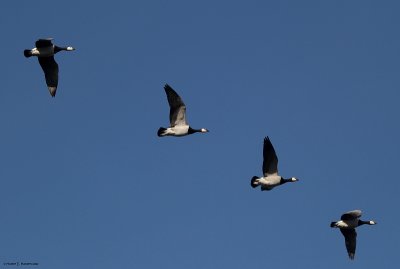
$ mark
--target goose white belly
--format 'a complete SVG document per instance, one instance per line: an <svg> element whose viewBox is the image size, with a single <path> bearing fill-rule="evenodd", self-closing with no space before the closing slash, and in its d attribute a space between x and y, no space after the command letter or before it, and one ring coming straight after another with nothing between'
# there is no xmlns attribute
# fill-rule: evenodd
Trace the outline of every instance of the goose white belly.
<svg viewBox="0 0 400 269"><path fill-rule="evenodd" d="M189 126L187 125L176 125L176 126L168 128L167 129L166 134L168 135L179 136L183 136L188 135Z"/></svg>
<svg viewBox="0 0 400 269"><path fill-rule="evenodd" d="M271 189L276 186L279 185L280 185L281 177L282 176L270 176L266 177L263 177L258 180L259 183L263 186L269 189Z"/></svg>

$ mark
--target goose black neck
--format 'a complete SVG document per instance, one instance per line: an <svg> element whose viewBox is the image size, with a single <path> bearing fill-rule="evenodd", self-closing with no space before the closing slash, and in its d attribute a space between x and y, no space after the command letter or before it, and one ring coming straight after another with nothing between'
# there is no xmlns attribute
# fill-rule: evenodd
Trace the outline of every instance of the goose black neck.
<svg viewBox="0 0 400 269"><path fill-rule="evenodd" d="M192 134L197 132L201 132L201 129L194 129L190 127L189 126L188 133L188 134Z"/></svg>
<svg viewBox="0 0 400 269"><path fill-rule="evenodd" d="M290 179L285 179L282 177L280 181L280 185L284 184L288 182L292 182L292 180Z"/></svg>
<svg viewBox="0 0 400 269"><path fill-rule="evenodd" d="M370 225L370 222L368 221L359 220L358 222L358 226L364 225L365 224Z"/></svg>
<svg viewBox="0 0 400 269"><path fill-rule="evenodd" d="M54 53L57 53L64 50L66 51L67 49L67 47L64 47L54 46Z"/></svg>

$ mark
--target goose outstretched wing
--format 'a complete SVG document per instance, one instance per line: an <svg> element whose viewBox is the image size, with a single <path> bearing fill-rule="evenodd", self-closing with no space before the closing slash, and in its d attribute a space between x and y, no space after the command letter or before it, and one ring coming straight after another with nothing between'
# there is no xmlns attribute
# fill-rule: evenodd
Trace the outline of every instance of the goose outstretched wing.
<svg viewBox="0 0 400 269"><path fill-rule="evenodd" d="M177 125L187 125L186 118L185 113L186 115L186 107L180 96L167 84L164 87L167 97L170 108L170 116L169 114L171 128Z"/></svg>
<svg viewBox="0 0 400 269"><path fill-rule="evenodd" d="M353 260L355 255L356 247L356 240L357 234L355 229L340 229L340 230L345 238L345 243L349 258Z"/></svg>
<svg viewBox="0 0 400 269"><path fill-rule="evenodd" d="M262 166L264 176L278 175L278 158L275 151L273 146L268 136L264 138L263 157L263 168Z"/></svg>
<svg viewBox="0 0 400 269"><path fill-rule="evenodd" d="M53 38L47 38L45 39L38 39L35 43L36 48L40 48L52 46L53 45L52 42Z"/></svg>
<svg viewBox="0 0 400 269"><path fill-rule="evenodd" d="M39 62L45 74L46 83L48 87L50 93L53 97L55 96L58 84L58 76L59 70L58 65L52 56L49 57L38 57Z"/></svg>
<svg viewBox="0 0 400 269"><path fill-rule="evenodd" d="M361 217L362 213L361 210L353 210L345 213L341 216L341 220L354 220Z"/></svg>

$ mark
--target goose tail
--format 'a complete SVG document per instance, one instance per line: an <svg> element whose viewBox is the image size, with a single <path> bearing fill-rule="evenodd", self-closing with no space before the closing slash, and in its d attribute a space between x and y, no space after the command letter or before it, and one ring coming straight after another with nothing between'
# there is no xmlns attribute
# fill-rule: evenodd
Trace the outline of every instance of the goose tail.
<svg viewBox="0 0 400 269"><path fill-rule="evenodd" d="M168 129L161 127L158 129L157 135L160 136L158 137L165 136L165 131Z"/></svg>
<svg viewBox="0 0 400 269"><path fill-rule="evenodd" d="M32 56L31 50L24 50L24 56L27 57L27 58Z"/></svg>
<svg viewBox="0 0 400 269"><path fill-rule="evenodd" d="M251 180L251 185L254 189L255 188L259 185L258 181L258 177L257 176L253 176Z"/></svg>

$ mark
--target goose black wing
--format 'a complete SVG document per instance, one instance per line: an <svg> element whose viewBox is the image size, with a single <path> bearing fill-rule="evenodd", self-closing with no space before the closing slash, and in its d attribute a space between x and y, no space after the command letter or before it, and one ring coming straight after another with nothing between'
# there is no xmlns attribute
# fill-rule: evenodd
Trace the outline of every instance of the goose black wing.
<svg viewBox="0 0 400 269"><path fill-rule="evenodd" d="M356 240L357 234L355 229L340 229L340 230L345 238L345 243L349 258L353 260L355 255L356 247Z"/></svg>
<svg viewBox="0 0 400 269"><path fill-rule="evenodd" d="M268 136L264 138L263 157L263 172L264 176L278 175L278 158L275 151L273 146Z"/></svg>
<svg viewBox="0 0 400 269"><path fill-rule="evenodd" d="M164 87L167 97L170 108L170 116L169 114L171 128L177 125L187 125L186 118L185 113L186 115L186 107L180 96L167 84Z"/></svg>
<svg viewBox="0 0 400 269"><path fill-rule="evenodd" d="M52 46L53 45L52 42L53 38L47 38L45 39L38 39L35 43L36 48L40 48Z"/></svg>
<svg viewBox="0 0 400 269"><path fill-rule="evenodd" d="M361 210L353 210L345 213L341 216L341 220L354 220L361 217L362 213Z"/></svg>
<svg viewBox="0 0 400 269"><path fill-rule="evenodd" d="M59 70L58 65L52 56L48 57L38 57L39 62L44 72L47 86L52 97L54 97L55 96L58 84L58 76Z"/></svg>

